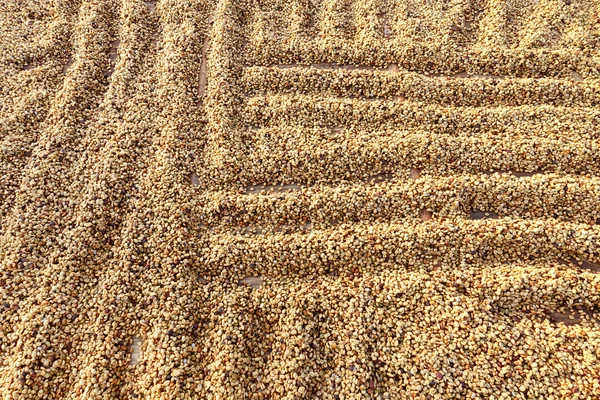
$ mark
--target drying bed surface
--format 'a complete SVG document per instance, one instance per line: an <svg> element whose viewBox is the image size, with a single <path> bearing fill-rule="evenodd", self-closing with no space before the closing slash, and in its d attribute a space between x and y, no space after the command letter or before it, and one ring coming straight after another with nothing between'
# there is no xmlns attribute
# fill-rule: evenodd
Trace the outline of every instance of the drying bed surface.
<svg viewBox="0 0 600 400"><path fill-rule="evenodd" d="M313 399L527 399L591 399L600 397L600 5L597 0L475 0L463 1L387 0L6 0L0 6L0 392L2 399Z"/></svg>

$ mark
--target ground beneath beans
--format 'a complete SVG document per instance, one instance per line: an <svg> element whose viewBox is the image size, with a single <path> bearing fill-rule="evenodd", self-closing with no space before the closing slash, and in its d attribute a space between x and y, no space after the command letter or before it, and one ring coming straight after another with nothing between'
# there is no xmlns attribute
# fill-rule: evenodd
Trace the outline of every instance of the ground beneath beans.
<svg viewBox="0 0 600 400"><path fill-rule="evenodd" d="M0 395L4 399L596 399L600 393L600 4L586 0L427 1L423 0L4 0L0 6Z"/></svg>

